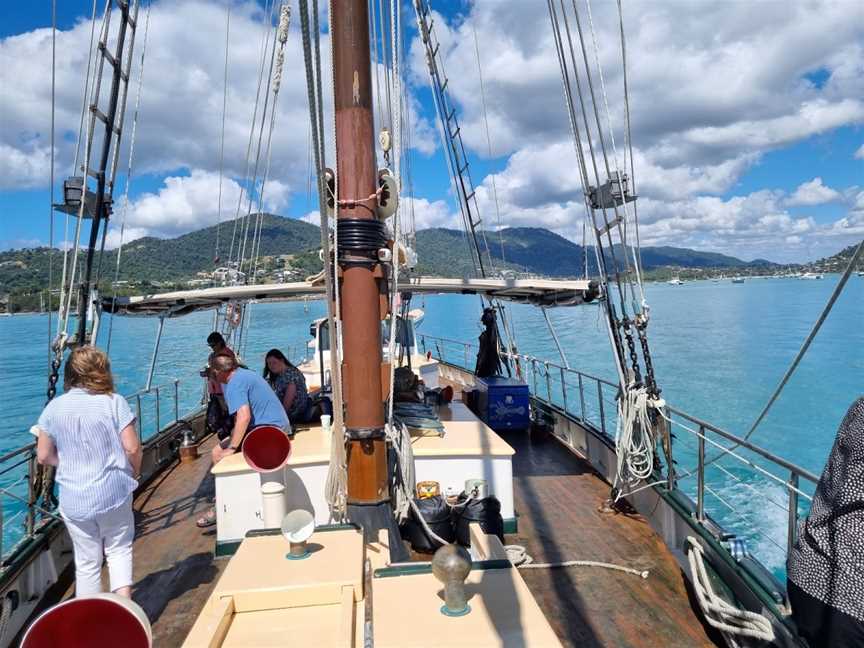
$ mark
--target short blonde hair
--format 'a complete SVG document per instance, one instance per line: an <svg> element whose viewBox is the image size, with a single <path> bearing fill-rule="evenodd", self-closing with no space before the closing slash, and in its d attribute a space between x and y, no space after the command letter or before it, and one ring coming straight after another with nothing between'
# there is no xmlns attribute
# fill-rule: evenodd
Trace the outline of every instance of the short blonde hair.
<svg viewBox="0 0 864 648"><path fill-rule="evenodd" d="M114 386L109 357L103 351L92 346L83 346L73 350L66 362L64 373L64 390L68 390L74 387L78 387L99 394L109 394L114 392Z"/></svg>

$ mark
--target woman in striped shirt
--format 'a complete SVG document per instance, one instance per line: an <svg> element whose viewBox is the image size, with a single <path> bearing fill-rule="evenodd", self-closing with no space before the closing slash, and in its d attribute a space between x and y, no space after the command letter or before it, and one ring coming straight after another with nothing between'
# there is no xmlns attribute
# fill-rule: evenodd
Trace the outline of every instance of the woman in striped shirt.
<svg viewBox="0 0 864 648"><path fill-rule="evenodd" d="M111 592L130 597L132 581L132 546L135 528L132 507L132 494L136 487L142 460L142 450L135 428L135 419L125 399L115 393L108 356L93 346L76 348L67 359L64 375L64 394L51 401L45 408L38 421L37 458L40 464L57 466L57 482L59 486L59 509L73 543L76 569L76 596L100 593L103 553L107 560Z"/></svg>

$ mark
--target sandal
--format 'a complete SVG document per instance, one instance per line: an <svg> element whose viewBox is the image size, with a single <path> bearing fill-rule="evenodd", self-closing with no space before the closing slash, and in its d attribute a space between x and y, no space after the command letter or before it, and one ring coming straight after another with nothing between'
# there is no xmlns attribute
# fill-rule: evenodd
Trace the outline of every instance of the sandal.
<svg viewBox="0 0 864 648"><path fill-rule="evenodd" d="M211 508L207 513L196 521L197 527L202 528L206 528L214 525L217 523L216 516L215 508Z"/></svg>

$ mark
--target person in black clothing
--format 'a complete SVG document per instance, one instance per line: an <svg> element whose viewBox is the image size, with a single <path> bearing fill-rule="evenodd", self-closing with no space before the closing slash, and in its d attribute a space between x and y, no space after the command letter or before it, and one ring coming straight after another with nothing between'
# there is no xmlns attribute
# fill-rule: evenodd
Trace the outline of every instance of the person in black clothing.
<svg viewBox="0 0 864 648"><path fill-rule="evenodd" d="M479 347L474 374L479 377L489 377L499 375L502 367L499 352L498 334L495 308L485 308L481 320L485 328L479 338Z"/></svg>
<svg viewBox="0 0 864 648"><path fill-rule="evenodd" d="M236 356L231 348L227 346L225 339L219 332L215 331L207 336L207 345L211 348L211 353L208 358L208 366L201 373L202 377L208 378L208 390L209 398L206 419L206 425L210 432L215 433L220 440L229 436L234 423L234 417L229 415L223 392L222 385L214 379L210 372L210 367L217 356L227 356L236 360Z"/></svg>
<svg viewBox="0 0 864 648"><path fill-rule="evenodd" d="M788 582L787 587L793 616L801 636L806 639L811 648L848 648L864 646L864 396L850 407L839 428L835 442L816 489L809 514L801 526L787 565Z"/></svg>

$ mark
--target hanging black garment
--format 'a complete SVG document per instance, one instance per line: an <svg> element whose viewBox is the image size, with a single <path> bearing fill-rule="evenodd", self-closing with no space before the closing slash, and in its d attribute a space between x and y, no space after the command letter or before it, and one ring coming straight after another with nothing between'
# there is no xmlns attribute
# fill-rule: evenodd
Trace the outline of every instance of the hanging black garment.
<svg viewBox="0 0 864 648"><path fill-rule="evenodd" d="M487 377L500 375L502 366L499 350L498 333L496 319L496 314L494 308L485 308L481 320L485 328L479 338L479 347L474 374L479 377Z"/></svg>

